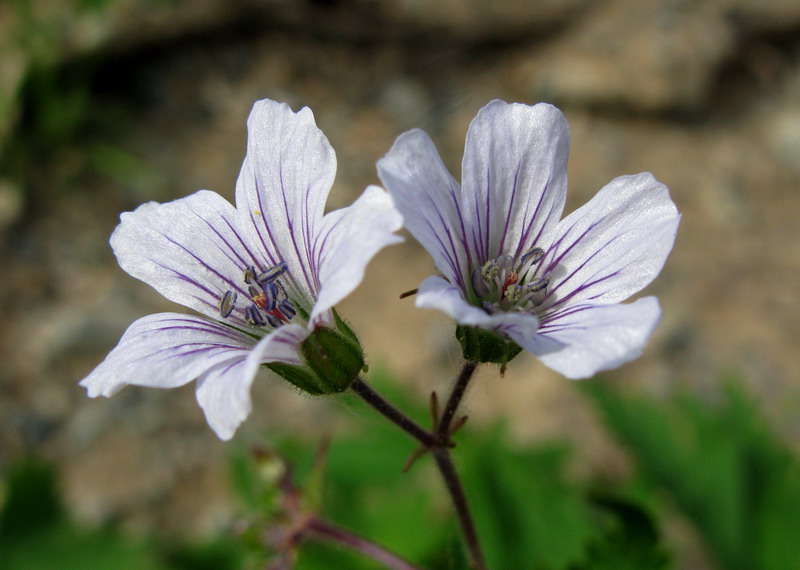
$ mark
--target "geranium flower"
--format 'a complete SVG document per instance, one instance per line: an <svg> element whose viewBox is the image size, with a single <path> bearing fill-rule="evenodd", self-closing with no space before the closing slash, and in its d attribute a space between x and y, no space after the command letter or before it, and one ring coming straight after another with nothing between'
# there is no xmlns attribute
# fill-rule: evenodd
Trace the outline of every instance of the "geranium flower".
<svg viewBox="0 0 800 570"><path fill-rule="evenodd" d="M615 178L589 202L559 222L566 198L569 139L568 126L561 112L551 105L510 104L496 100L483 107L468 128L460 186L448 172L429 137L418 129L402 134L377 166L381 180L392 195L409 231L430 252L441 275L428 277L417 290L416 306L442 310L459 324L458 332L466 358L505 364L522 347L568 378L584 378L638 357L661 316L657 300L650 296L625 305L619 303L649 284L660 271L672 247L680 217L666 187L648 173ZM502 351L486 342L487 337L508 344Z"/></svg>
<svg viewBox="0 0 800 570"><path fill-rule="evenodd" d="M215 192L202 191L166 204L147 203L123 216L110 241L121 268L172 300L198 312L201 316L172 313L152 314L133 323L107 358L81 383L91 396L111 396L127 384L171 389L197 379L196 395L210 425L221 439L229 439L251 410L250 387L258 369L265 364L306 391L327 393L344 390L363 365L362 351L354 335L332 308L361 282L367 262L382 248L402 239L393 234L402 223L389 195L379 187L369 187L352 206L323 215L323 209L336 172L335 154L307 107L295 114L287 105L267 100L256 103L248 120L247 152L236 186L236 208ZM317 374L319 361L334 366L333 374Z"/></svg>

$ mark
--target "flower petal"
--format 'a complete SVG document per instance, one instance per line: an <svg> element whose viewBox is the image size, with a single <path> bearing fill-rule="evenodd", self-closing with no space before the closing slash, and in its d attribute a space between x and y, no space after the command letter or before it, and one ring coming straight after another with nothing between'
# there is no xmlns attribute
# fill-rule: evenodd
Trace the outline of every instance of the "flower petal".
<svg viewBox="0 0 800 570"><path fill-rule="evenodd" d="M539 357L544 364L571 379L588 378L600 371L613 369L640 356L660 317L660 309L656 297L646 297L629 304L599 305L583 305L565 310L544 322L535 341L530 343L515 339L524 348Z"/></svg>
<svg viewBox="0 0 800 570"><path fill-rule="evenodd" d="M320 285L317 301L310 316L311 323L315 323L318 316L332 307L355 289L362 281L367 264L376 253L386 246L403 241L401 237L392 233L402 228L402 217L394 207L391 197L381 188L370 185L359 199L350 206L327 214L323 220L320 232L315 241L314 248L316 261L315 265Z"/></svg>
<svg viewBox="0 0 800 570"><path fill-rule="evenodd" d="M680 217L666 187L648 173L619 177L608 184L589 202L565 218L558 226L555 240L543 262L548 271L554 271L553 285L550 292L554 299L553 304L567 306L589 300L594 304L611 304L624 300L650 283L661 270L673 245Z"/></svg>
<svg viewBox="0 0 800 570"><path fill-rule="evenodd" d="M492 331L504 333L515 340L534 337L539 328L539 319L532 314L520 313L503 313L489 314L483 310L468 303L465 299L461 290L441 277L437 276L431 276L424 280L420 286L416 298L416 306L422 308L437 309L448 315L461 325L473 326Z"/></svg>
<svg viewBox="0 0 800 570"><path fill-rule="evenodd" d="M396 206L404 218L404 225L431 255L438 270L452 282L465 287L464 276L473 263L467 251L464 225L459 195L459 186L445 167L432 141L422 130L412 130L399 136L390 150L377 164L379 176L394 200Z"/></svg>
<svg viewBox="0 0 800 570"><path fill-rule="evenodd" d="M228 289L246 295L242 274L245 267L257 264L238 226L238 217L232 205L216 193L209 191L200 191L187 197L163 204L152 202L144 204L132 212L123 213L119 224L109 240L120 265L126 272L150 285L167 298L213 318L219 316L219 300ZM230 316L241 324L245 323L240 308Z"/></svg>
<svg viewBox="0 0 800 570"><path fill-rule="evenodd" d="M257 343L244 359L231 360L212 369L198 379L196 394L198 402L205 414L208 423L221 440L229 440L251 411L250 389L254 378L261 364L276 361L299 365L301 362L298 356L299 344L309 334L306 329L298 325L289 324L279 328Z"/></svg>
<svg viewBox="0 0 800 570"><path fill-rule="evenodd" d="M565 119L559 109L547 104L531 106L494 100L481 109L469 127L463 161L462 194L467 236L471 248L481 263L505 253L517 258L533 246L546 247L562 213L566 196L567 180L566 168L569 150L569 130Z"/></svg>
<svg viewBox="0 0 800 570"><path fill-rule="evenodd" d="M123 335L118 344L100 365L79 384L87 388L89 397L111 396L128 384L150 387L171 388L181 386L205 374L219 365L239 360L246 360L255 342L251 337L213 321L200 317L171 313L161 313L144 317L134 322Z"/></svg>
<svg viewBox="0 0 800 570"><path fill-rule="evenodd" d="M284 260L288 266L287 280L301 291L316 297L317 288L311 270L313 240L317 225L322 219L325 203L336 172L335 154L327 139L316 125L312 111L305 107L295 114L288 105L263 99L255 104L248 120L248 135L247 152L236 187L236 205L245 221L242 225L254 229L252 236L268 263L274 265Z"/></svg>

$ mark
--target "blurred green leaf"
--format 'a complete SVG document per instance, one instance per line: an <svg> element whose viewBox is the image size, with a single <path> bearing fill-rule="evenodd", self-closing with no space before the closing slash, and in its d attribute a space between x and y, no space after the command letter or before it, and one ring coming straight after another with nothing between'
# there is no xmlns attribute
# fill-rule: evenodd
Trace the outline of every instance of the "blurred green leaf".
<svg viewBox="0 0 800 570"><path fill-rule="evenodd" d="M729 383L722 402L714 407L689 396L680 396L665 404L659 404L640 397L623 396L602 381L585 385L586 391L597 403L608 425L621 441L627 445L637 460L643 477L670 491L679 506L694 522L723 566L732 570L777 570L795 567L800 556L800 490L797 459L766 426L754 403L737 384Z"/></svg>

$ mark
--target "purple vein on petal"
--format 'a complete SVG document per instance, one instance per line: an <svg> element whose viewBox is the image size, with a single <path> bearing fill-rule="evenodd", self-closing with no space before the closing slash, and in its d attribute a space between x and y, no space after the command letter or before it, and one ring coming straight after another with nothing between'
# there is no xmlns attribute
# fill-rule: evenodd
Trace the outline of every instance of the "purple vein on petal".
<svg viewBox="0 0 800 570"><path fill-rule="evenodd" d="M290 212L288 198L284 182L282 167L279 171L279 182L281 190L281 194L289 232L292 243L292 247L296 255L306 283L308 291L315 293L316 291L308 274L307 263L308 256L303 257L294 234L294 221ZM281 164L283 164L283 157L281 157Z"/></svg>
<svg viewBox="0 0 800 570"><path fill-rule="evenodd" d="M509 202L506 206L506 212L505 221L500 240L498 249L495 253L496 257L500 255L505 251L505 242L513 213L515 208L515 202L518 189L519 172L522 165L521 163L517 165L517 169L514 174L513 186Z"/></svg>
<svg viewBox="0 0 800 570"><path fill-rule="evenodd" d="M452 201L455 208L457 220L460 231L458 238L467 256L467 270L473 267L472 253L471 249L468 245L467 238L467 233L463 214L458 196L452 187L450 187L449 192ZM461 279L459 271L458 273L460 279Z"/></svg>
<svg viewBox="0 0 800 570"><path fill-rule="evenodd" d="M537 234L533 239L529 241L530 233L538 219L540 219L540 211L550 191L550 185L552 181L552 173L549 173L548 179L536 205L533 214L529 216L530 203L526 204L526 211L523 218L529 221L527 226L522 233L518 242L517 250L515 253L515 258L519 258L526 250L535 245L539 244L543 232L547 224L547 220L551 219L557 204L559 200L552 200L544 223L540 224Z"/></svg>
<svg viewBox="0 0 800 570"><path fill-rule="evenodd" d="M549 291L547 297L551 295L570 280L593 259L612 243L621 237L621 234L616 234L609 240L598 248L577 267L571 271L568 275L559 280L557 284ZM618 269L618 270L596 280L590 283L584 283L577 287L563 298L558 300L555 304L562 304L568 299L574 296L577 292L582 291L597 283L599 283L620 273L623 268ZM588 230L567 248L566 253L569 251L590 231ZM559 260L563 258L564 254L559 257ZM597 224L593 224L593 227Z"/></svg>
<svg viewBox="0 0 800 570"><path fill-rule="evenodd" d="M198 215L198 216L219 238L228 248L238 261L238 265L243 268L253 265L258 267L261 265L258 261L256 257L246 244L240 234L234 227L230 220L224 216L220 215L220 220L224 223L239 242L238 247L235 247L217 228L214 224ZM246 259L240 254L240 250L244 250L250 259ZM230 255L226 254L231 261L236 262ZM221 246L219 250L224 250Z"/></svg>

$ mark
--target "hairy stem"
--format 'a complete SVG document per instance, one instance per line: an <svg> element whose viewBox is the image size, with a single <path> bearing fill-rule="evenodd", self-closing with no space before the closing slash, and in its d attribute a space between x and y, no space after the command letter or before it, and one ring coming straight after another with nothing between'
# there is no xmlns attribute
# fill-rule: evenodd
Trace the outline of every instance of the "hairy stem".
<svg viewBox="0 0 800 570"><path fill-rule="evenodd" d="M355 392L366 402L377 411L402 429L426 448L434 448L437 444L435 438L428 432L373 390L363 379L359 378L351 385L351 389Z"/></svg>
<svg viewBox="0 0 800 570"><path fill-rule="evenodd" d="M432 451L434 458L453 502L457 515L471 558L471 567L475 570L487 570L477 533L464 490L450 455L449 449L440 447Z"/></svg>
<svg viewBox="0 0 800 570"><path fill-rule="evenodd" d="M419 570L417 567L389 551L362 537L332 524L320 518L315 517L309 520L305 528L307 535L325 539L340 544L371 558L387 568L394 570Z"/></svg>
<svg viewBox="0 0 800 570"><path fill-rule="evenodd" d="M357 379L351 387L357 394L377 411L401 428L433 454L435 462L453 502L471 559L471 565L474 570L485 570L486 566L464 489L451 458L449 450L450 429L462 399L477 367L478 362L468 361L464 366L455 382L438 425L433 426L433 431L429 433L383 398L361 379Z"/></svg>
<svg viewBox="0 0 800 570"><path fill-rule="evenodd" d="M478 363L474 361L468 361L464 365L453 387L438 425L434 427L437 437L441 441L446 441L449 436L450 426L468 386L477 367Z"/></svg>

